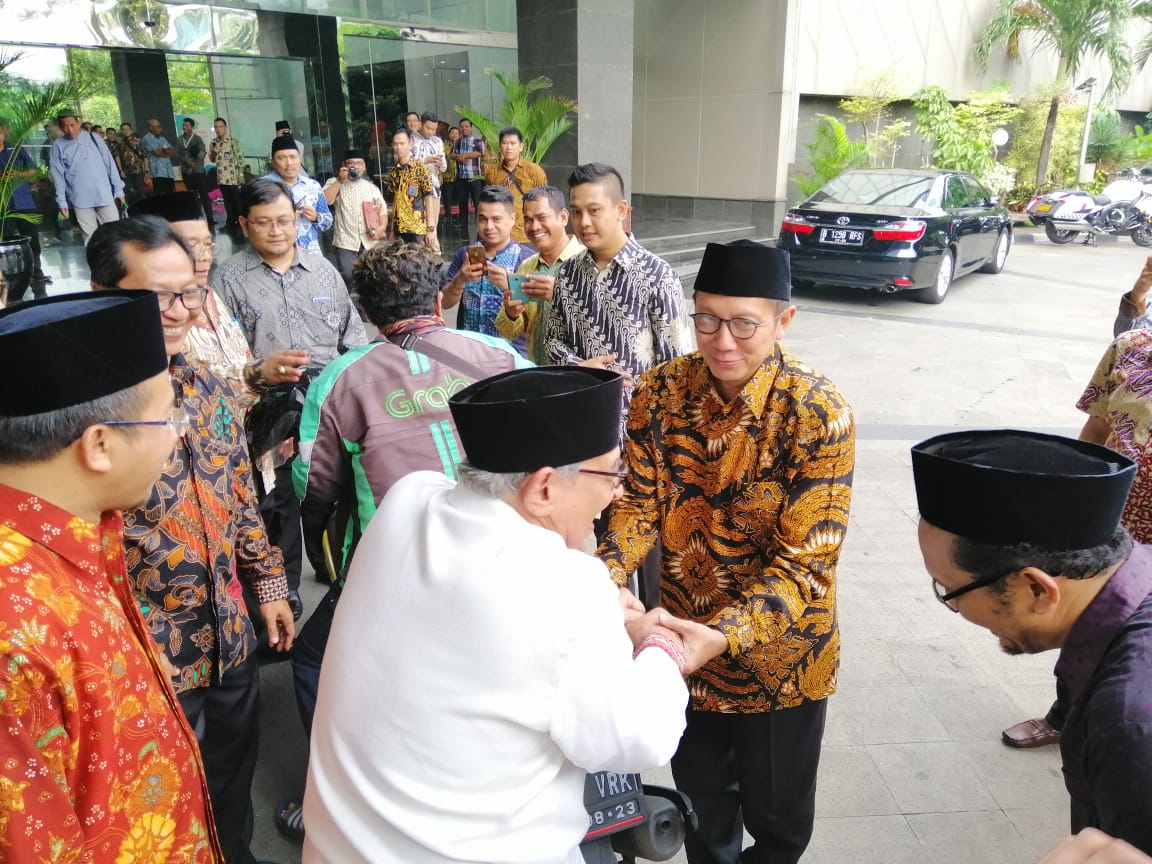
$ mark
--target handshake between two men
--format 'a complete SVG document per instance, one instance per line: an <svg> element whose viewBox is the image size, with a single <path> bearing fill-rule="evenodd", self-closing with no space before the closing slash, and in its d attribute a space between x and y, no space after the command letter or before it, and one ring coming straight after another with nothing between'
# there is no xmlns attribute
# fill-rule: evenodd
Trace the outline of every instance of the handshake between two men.
<svg viewBox="0 0 1152 864"><path fill-rule="evenodd" d="M624 614L626 629L637 653L649 647L655 647L665 651L676 663L684 676L691 674L728 650L728 639L719 630L700 623L675 617L660 607L649 610L626 588L622 587L620 591L620 601Z"/></svg>

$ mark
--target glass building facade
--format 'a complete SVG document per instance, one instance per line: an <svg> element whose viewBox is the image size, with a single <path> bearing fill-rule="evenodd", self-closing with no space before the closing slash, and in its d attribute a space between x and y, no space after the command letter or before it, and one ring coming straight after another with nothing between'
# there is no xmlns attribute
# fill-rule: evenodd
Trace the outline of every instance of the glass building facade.
<svg viewBox="0 0 1152 864"><path fill-rule="evenodd" d="M502 90L491 72L517 73L515 0L268 0L184 5L146 0L0 0L5 25L0 31L0 53L20 57L5 70L8 76L38 82L68 78L83 85L85 94L78 108L84 119L107 126L129 121L141 132L150 117L159 119L169 140L174 140L184 117L194 117L201 136L210 141L213 118L223 116L242 145L252 172L263 173L276 122L286 119L305 146L305 165L313 172L325 173L318 160L329 146L338 160L346 146L356 146L383 163L387 157L386 137L408 111L432 111L454 125L463 106L490 114L499 108Z"/></svg>

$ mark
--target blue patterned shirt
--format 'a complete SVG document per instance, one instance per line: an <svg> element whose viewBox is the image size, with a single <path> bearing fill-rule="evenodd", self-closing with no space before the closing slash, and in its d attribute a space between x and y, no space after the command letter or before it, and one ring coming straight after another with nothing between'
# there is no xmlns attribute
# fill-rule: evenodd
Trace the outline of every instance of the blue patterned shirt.
<svg viewBox="0 0 1152 864"><path fill-rule="evenodd" d="M481 136L461 137L454 145L453 153L461 155L465 153L476 152L483 154L485 150L485 142ZM481 175L481 157L472 157L466 161L458 163L457 174L457 180L466 180L479 179Z"/></svg>
<svg viewBox="0 0 1152 864"><path fill-rule="evenodd" d="M504 292L486 278L475 281L466 282L460 302L460 309L457 325L459 329L500 337L495 325L496 318L503 306ZM508 245L486 260L514 274L523 262L534 254L533 250L511 239ZM449 267L442 278L442 287L451 282L460 271L466 258L466 245L457 250ZM524 335L512 343L523 355L526 350Z"/></svg>
<svg viewBox="0 0 1152 864"><path fill-rule="evenodd" d="M287 183L277 172L272 171L265 178L285 183L291 190L297 211L304 206L314 207L317 212L317 221L313 222L298 211L296 244L299 249L322 255L319 239L321 232L330 229L333 223L333 215L318 182L302 173L299 174L294 184Z"/></svg>

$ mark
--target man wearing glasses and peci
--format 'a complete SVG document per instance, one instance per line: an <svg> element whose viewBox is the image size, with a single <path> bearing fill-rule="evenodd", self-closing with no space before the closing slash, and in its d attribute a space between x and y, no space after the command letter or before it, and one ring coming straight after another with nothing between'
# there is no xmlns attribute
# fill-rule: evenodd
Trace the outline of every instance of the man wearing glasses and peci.
<svg viewBox="0 0 1152 864"><path fill-rule="evenodd" d="M1097 444L1013 429L946 433L912 447L912 465L920 514L919 545L937 598L952 611L994 634L1005 654L1017 655L1060 649L1055 669L1058 711L1065 719L1060 742L1064 782L1071 798L1071 830L1098 829L1152 854L1152 691L1152 554L1147 546L1135 544L1120 520L1137 469L1134 460Z"/></svg>
<svg viewBox="0 0 1152 864"><path fill-rule="evenodd" d="M145 504L124 511L124 545L129 579L150 633L158 646L185 715L196 732L221 845L228 864L253 864L251 786L257 753L259 685L255 632L242 596L242 581L253 591L273 649L286 653L295 636L281 551L270 544L258 508L240 409L231 386L200 364L188 361L183 354L187 334L203 308L208 290L196 284L190 247L161 218L146 216L105 224L95 231L86 249L93 288L147 288L157 293L170 374L178 390L180 408L167 421L182 434Z"/></svg>
<svg viewBox="0 0 1152 864"><path fill-rule="evenodd" d="M851 409L834 385L778 344L794 318L788 254L750 241L707 245L695 286L695 323L699 352L671 360L639 376L626 426L625 460L630 470L622 496L614 505L598 552L621 587L652 547L661 553L660 605L681 620L667 621L693 653L702 645L710 661L691 676L686 730L671 764L676 786L689 796L699 816L699 828L684 845L690 864L735 864L739 861L796 864L807 846L813 828L816 782L828 696L835 692L840 646L835 604L838 560L847 527L854 461L855 426ZM742 850L745 829L754 843Z"/></svg>

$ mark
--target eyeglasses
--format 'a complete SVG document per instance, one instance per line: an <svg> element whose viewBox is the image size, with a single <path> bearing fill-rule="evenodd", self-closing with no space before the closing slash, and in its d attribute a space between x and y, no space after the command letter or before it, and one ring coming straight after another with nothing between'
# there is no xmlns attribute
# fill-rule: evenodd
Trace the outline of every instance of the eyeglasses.
<svg viewBox="0 0 1152 864"><path fill-rule="evenodd" d="M727 319L706 313L695 313L690 316L693 320L697 331L702 334L709 335L716 333L722 324L726 324L733 337L742 340L746 340L752 338L760 327L769 326L775 323L780 316L774 316L769 322L759 322L745 318L737 318Z"/></svg>
<svg viewBox="0 0 1152 864"><path fill-rule="evenodd" d="M195 288L179 292L169 291L159 291L155 292L158 296L160 311L167 311L171 309L178 297L186 309L191 310L199 309L204 306L208 293L207 288Z"/></svg>
<svg viewBox="0 0 1152 864"><path fill-rule="evenodd" d="M212 257L218 249L218 243L214 242L206 243L190 243L189 246L195 257Z"/></svg>
<svg viewBox="0 0 1152 864"><path fill-rule="evenodd" d="M162 420L111 420L103 421L102 425L123 427L128 426L168 426L177 437L183 437L191 430L191 419L183 406L183 387L179 381L172 379L171 384L173 391L174 404L167 418Z"/></svg>
<svg viewBox="0 0 1152 864"><path fill-rule="evenodd" d="M269 231L274 224L282 230L287 230L295 225L296 221L295 217L282 217L274 220L266 218L247 219L247 223L249 227L258 231Z"/></svg>
<svg viewBox="0 0 1152 864"><path fill-rule="evenodd" d="M959 588L949 592L945 592L941 584L932 579L933 589L936 597L940 602L953 612L959 612L958 605L953 602L958 597L975 590L988 587L1017 571L1012 569L1011 571L980 577Z"/></svg>
<svg viewBox="0 0 1152 864"><path fill-rule="evenodd" d="M626 468L613 471L606 471L580 468L577 473L613 478L613 489L621 487L630 473Z"/></svg>

